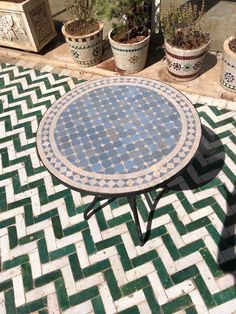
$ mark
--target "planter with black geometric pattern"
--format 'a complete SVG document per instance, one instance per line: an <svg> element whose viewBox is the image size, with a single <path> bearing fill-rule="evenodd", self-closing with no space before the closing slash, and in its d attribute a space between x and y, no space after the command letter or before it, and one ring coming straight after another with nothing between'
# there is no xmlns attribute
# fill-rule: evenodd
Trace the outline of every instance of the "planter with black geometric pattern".
<svg viewBox="0 0 236 314"><path fill-rule="evenodd" d="M99 29L94 32L90 34L79 36L70 35L70 34L66 32L65 27L66 24L71 23L71 21L62 26L62 32L70 49L73 59L77 63L82 67L88 67L93 66L97 64L101 61L102 57L102 50L103 30L103 24L99 21Z"/></svg>
<svg viewBox="0 0 236 314"><path fill-rule="evenodd" d="M232 51L229 47L229 42L234 38L233 36L225 40L223 47L223 56L221 72L221 77L220 81L222 86L226 89L232 92L236 92L236 53Z"/></svg>
<svg viewBox="0 0 236 314"><path fill-rule="evenodd" d="M182 49L171 45L165 40L165 46L166 58L168 66L168 70L169 74L177 80L183 81L187 81L192 80L198 76L200 72L201 66L207 52L210 44L210 40L206 44L194 49Z"/></svg>
<svg viewBox="0 0 236 314"><path fill-rule="evenodd" d="M117 68L123 71L127 74L130 74L138 72L142 70L145 66L146 61L147 57L148 47L149 49L150 34L144 39L142 41L135 43L125 43L127 44L117 42L112 39L112 35L113 29L109 32L108 36L112 51L115 61Z"/></svg>

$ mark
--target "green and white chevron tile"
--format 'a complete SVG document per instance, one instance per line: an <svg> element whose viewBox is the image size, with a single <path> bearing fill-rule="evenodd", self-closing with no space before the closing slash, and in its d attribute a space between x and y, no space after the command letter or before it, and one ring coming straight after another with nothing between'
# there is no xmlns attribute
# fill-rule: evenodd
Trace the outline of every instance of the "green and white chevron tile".
<svg viewBox="0 0 236 314"><path fill-rule="evenodd" d="M35 136L39 122L48 107L57 99L81 81L68 77L1 63L0 68L0 280L0 313L83 313L121 313L125 314L146 313L198 313L223 314L236 313L236 238L235 234L236 212L236 112L217 107L217 100L191 96L199 113L203 126L203 135L199 151L195 158L183 174L170 183L168 192L161 199L153 215L149 239L144 247L139 247L134 223L126 199L117 199L110 203L88 221L84 221L83 212L87 204L93 199L89 196L72 191L51 176L39 160L35 145ZM143 231L148 226L150 211L145 198L139 197L138 205ZM153 190L149 198L154 202L157 192Z"/></svg>

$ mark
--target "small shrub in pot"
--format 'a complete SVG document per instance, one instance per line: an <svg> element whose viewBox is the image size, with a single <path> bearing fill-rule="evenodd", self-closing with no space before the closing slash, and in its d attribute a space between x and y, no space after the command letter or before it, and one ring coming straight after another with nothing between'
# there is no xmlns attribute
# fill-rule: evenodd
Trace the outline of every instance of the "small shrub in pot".
<svg viewBox="0 0 236 314"><path fill-rule="evenodd" d="M150 32L148 28L148 23L151 21L148 13L148 8L152 0L145 1L143 0L118 0L114 1L106 0L96 0L96 6L97 14L100 16L109 20L116 20L113 24L113 28L108 35L117 68L129 73L134 73L142 70L145 66L149 44L150 36Z"/></svg>
<svg viewBox="0 0 236 314"><path fill-rule="evenodd" d="M62 28L62 32L70 48L73 59L77 63L82 67L86 67L95 65L101 61L102 55L103 24L97 20L95 13L95 0L65 0L65 6L69 17L69 21L64 24Z"/></svg>
<svg viewBox="0 0 236 314"><path fill-rule="evenodd" d="M204 8L205 2L203 0L200 8L192 3L188 3L181 5L177 2L173 2L165 11L161 13L161 25L165 40L165 45L166 57L168 65L168 71L173 77L179 80L185 80L183 81L191 80L198 76L201 68L202 62L208 49L210 42L209 34L203 30L200 22L204 13Z"/></svg>

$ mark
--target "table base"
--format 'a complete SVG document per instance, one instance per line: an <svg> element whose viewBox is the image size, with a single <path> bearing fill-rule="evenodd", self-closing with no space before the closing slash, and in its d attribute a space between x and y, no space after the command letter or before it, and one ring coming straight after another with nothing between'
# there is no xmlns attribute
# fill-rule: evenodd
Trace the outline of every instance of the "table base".
<svg viewBox="0 0 236 314"><path fill-rule="evenodd" d="M149 217L147 228L146 232L144 236L143 235L140 224L139 217L137 209L136 195L130 195L126 196L131 209L133 214L134 220L136 225L137 233L139 240L140 246L142 246L145 244L149 237L151 220L159 200L160 200L162 196L166 193L167 189L166 187L160 192L159 193L154 202L152 202L150 197L148 193L143 193L151 210ZM99 196L95 196L93 200L85 210L84 213L84 219L87 220L93 215L97 212L103 208L103 206L100 206L96 207L96 204L102 200L107 199L109 198L107 197Z"/></svg>

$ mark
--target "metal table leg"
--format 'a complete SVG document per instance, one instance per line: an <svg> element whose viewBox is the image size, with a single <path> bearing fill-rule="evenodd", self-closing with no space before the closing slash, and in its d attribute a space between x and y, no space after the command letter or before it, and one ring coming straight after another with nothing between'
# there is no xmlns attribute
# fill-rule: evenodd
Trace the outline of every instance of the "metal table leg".
<svg viewBox="0 0 236 314"><path fill-rule="evenodd" d="M127 198L133 214L139 240L141 246L143 246L147 240L149 235L150 235L151 224L151 220L152 218L158 202L167 190L165 187L158 195L153 204L147 192L144 194L151 211L149 217L149 219L145 236L143 236L140 224L137 207L136 199L136 195L133 195L127 196ZM87 220L94 214L97 212L109 203L112 199L106 203L102 205L95 207L97 203L101 201L102 200L106 199L106 197L99 196L95 196L92 202L88 206L84 212L84 219Z"/></svg>
<svg viewBox="0 0 236 314"><path fill-rule="evenodd" d="M142 246L143 246L145 242L144 239L141 229L137 208L136 197L137 196L133 195L127 197L132 211L133 213L134 218L136 226L139 239L141 247Z"/></svg>
<svg viewBox="0 0 236 314"><path fill-rule="evenodd" d="M84 219L87 220L93 215L106 206L115 199L112 198L108 200L107 199L107 197L99 196L95 196L93 200L88 206L85 210L84 213ZM96 204L102 200L106 200L108 201L107 202L101 205L100 203L96 208Z"/></svg>
<svg viewBox="0 0 236 314"><path fill-rule="evenodd" d="M99 202L102 198L98 196L95 196L93 200L89 206L88 206L84 212L84 219L87 220L96 212L96 209L94 208L97 202ZM99 206L98 209L99 211Z"/></svg>

